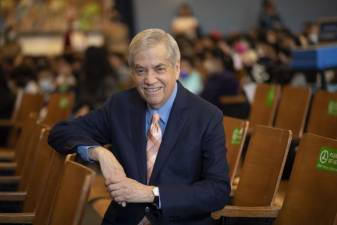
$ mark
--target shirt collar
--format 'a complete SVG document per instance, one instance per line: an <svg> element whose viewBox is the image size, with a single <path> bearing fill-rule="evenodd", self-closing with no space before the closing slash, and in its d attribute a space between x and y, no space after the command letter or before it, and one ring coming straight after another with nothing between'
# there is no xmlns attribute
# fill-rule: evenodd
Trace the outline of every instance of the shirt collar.
<svg viewBox="0 0 337 225"><path fill-rule="evenodd" d="M177 83L176 83L172 93L171 95L165 103L158 109L155 109L151 108L148 104L148 106L147 110L150 115L150 120L152 117L153 113L157 112L159 114L161 122L162 121L165 125L167 122L172 108L177 92Z"/></svg>

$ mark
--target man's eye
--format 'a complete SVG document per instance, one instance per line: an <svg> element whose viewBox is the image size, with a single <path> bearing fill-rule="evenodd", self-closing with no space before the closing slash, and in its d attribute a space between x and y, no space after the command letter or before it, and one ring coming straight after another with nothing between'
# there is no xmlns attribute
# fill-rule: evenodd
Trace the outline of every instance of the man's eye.
<svg viewBox="0 0 337 225"><path fill-rule="evenodd" d="M136 74L141 75L143 75L145 72L145 70L143 69L136 69Z"/></svg>
<svg viewBox="0 0 337 225"><path fill-rule="evenodd" d="M166 71L167 70L163 67L158 68L156 69L158 73L161 73Z"/></svg>

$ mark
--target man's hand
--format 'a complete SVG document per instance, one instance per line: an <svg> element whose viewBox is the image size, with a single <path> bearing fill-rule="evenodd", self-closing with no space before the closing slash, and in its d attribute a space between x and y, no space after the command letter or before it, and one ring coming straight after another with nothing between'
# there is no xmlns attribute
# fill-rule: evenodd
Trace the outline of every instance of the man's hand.
<svg viewBox="0 0 337 225"><path fill-rule="evenodd" d="M112 198L117 202L122 202L143 203L150 203L154 201L154 196L152 191L154 187L155 186L148 186L140 183L135 180L129 178L125 178L120 181L120 182L108 184L108 190Z"/></svg>
<svg viewBox="0 0 337 225"><path fill-rule="evenodd" d="M154 196L152 190L155 187L151 186L144 185L132 179L126 177L123 167L120 164L111 151L103 147L97 147L90 152L90 159L98 161L100 165L103 174L108 191L115 202L116 202L124 206L126 202L134 202L132 203L141 202L154 202Z"/></svg>

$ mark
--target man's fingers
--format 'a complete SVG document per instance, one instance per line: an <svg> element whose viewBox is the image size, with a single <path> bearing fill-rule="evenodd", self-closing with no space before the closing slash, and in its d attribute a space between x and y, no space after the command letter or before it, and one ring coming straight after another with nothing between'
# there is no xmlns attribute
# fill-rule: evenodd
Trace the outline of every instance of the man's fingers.
<svg viewBox="0 0 337 225"><path fill-rule="evenodd" d="M121 202L121 203L125 202L126 204L127 201L125 196L120 196L122 197L117 197L113 199L117 202Z"/></svg>
<svg viewBox="0 0 337 225"><path fill-rule="evenodd" d="M110 191L110 195L115 199L117 197L124 196L125 195L125 191L123 190L116 190L114 191Z"/></svg>
<svg viewBox="0 0 337 225"><path fill-rule="evenodd" d="M114 201L120 203L125 202L129 199L128 198L125 191L123 190L117 190L119 191L114 191L110 192L110 194Z"/></svg>
<svg viewBox="0 0 337 225"><path fill-rule="evenodd" d="M120 183L115 183L117 184L110 184L107 186L107 190L110 192L118 190L123 189L125 188L124 184Z"/></svg>

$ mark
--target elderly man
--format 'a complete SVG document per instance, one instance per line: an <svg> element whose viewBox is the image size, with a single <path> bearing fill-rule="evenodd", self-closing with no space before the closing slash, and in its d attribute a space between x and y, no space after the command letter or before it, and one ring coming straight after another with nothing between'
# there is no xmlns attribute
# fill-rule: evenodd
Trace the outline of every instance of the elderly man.
<svg viewBox="0 0 337 225"><path fill-rule="evenodd" d="M106 213L102 225L170 224L199 225L212 224L210 213L223 207L229 199L230 187L227 174L228 170L225 155L224 130L222 122L223 117L221 112L215 107L186 90L178 81L180 70L180 54L178 46L172 36L160 29L148 29L136 35L129 46L129 62L132 72L135 88L114 95L103 107L75 120L59 123L52 129L49 139L50 145L60 152L68 153L77 152L86 160L99 162L109 192L113 200ZM112 151L101 146L112 144Z"/></svg>

